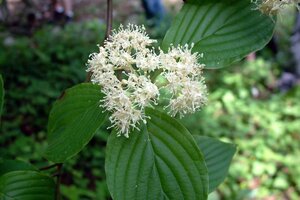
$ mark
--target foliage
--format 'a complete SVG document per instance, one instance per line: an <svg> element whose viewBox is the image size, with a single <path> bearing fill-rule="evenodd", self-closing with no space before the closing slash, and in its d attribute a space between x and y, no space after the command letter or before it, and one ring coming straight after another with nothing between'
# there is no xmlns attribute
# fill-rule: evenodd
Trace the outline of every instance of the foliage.
<svg viewBox="0 0 300 200"><path fill-rule="evenodd" d="M0 176L1 176L9 172L15 171L30 170L34 171L37 170L34 166L28 163L20 161L21 160L0 160Z"/></svg>
<svg viewBox="0 0 300 200"><path fill-rule="evenodd" d="M222 0L224 1L210 0L203 1L195 0L188 0L183 6L180 12L175 18L171 27L168 31L163 41L162 45L165 50L169 47L170 44L190 44L194 43L193 51L202 53L206 56L200 59L200 62L206 64L206 68L218 68L226 66L244 57L249 53L260 49L268 43L272 36L275 24L270 17L261 14L258 10L254 11L252 2L247 0L242 1L232 0Z"/></svg>
<svg viewBox="0 0 300 200"><path fill-rule="evenodd" d="M37 199L53 200L55 197L55 184L51 177L45 175L38 172L32 171L13 171L5 174L0 177L0 195L1 199L26 199L35 200L33 199L39 200Z"/></svg>
<svg viewBox="0 0 300 200"><path fill-rule="evenodd" d="M4 89L2 76L0 73L0 118L1 116L4 102Z"/></svg>
<svg viewBox="0 0 300 200"><path fill-rule="evenodd" d="M1 51L0 58L0 70L3 76L6 92L5 105L2 117L1 129L0 148L0 158L17 159L33 163L37 167L41 167L49 164L43 157L43 153L46 148L46 128L47 120L51 105L63 90L77 83L83 82L85 78L85 63L90 53L97 48L96 44L101 42L105 32L104 25L97 21L90 21L77 24L70 24L63 28L50 26L43 27L30 38L22 36L11 36L5 33L1 34L0 48L6 51ZM86 195L94 199L103 199L105 195L104 191L107 190L103 181L104 175L103 171L104 169L104 144L106 131L98 130L97 134L89 144L97 144L97 149L91 151L85 150L82 154L84 158L76 157L72 162L65 163L63 182L62 192L71 195L68 191L73 188L87 188L78 191L79 196ZM87 172L81 170L85 168L93 170ZM99 191L94 193L85 189ZM92 178L87 180L88 175ZM70 183L74 185L69 187Z"/></svg>
<svg viewBox="0 0 300 200"><path fill-rule="evenodd" d="M98 31L102 28L95 23L86 23L79 28L71 25L57 32L48 27L35 34L32 39L20 38L11 46L4 46L8 49L0 60L7 91L6 99L13 99L5 105L3 118L5 122L1 129L7 133L0 141L7 149L1 149L1 155L10 158L18 156L39 166L45 165L47 162L41 158L41 152L47 148L46 157L52 161L65 163L62 191L64 197L71 199L109 199L109 190L115 199L123 198L122 194L139 197L145 195L145 190L166 197L182 196L192 199L199 196L203 199L224 180L232 157L235 151L235 146L202 135L209 136L237 143L240 149L239 156L234 159L234 164L227 181L218 190L217 196L224 199L257 198L268 197L279 192L293 199L298 193L299 171L293 162L299 155L299 146L293 139L297 139L299 119L298 106L294 97L300 97L299 90L283 95L273 93L275 75L271 71L271 64L260 59L253 63L248 63L232 70L227 69L221 72L209 72L208 82L211 87L210 105L199 113L178 121L156 110L148 109L151 117L146 125L141 125L139 133L134 133L129 139L116 137L114 133L110 134L108 141L107 126L105 115L100 108L94 112L90 112L89 108L98 106L96 99L101 97L101 93L95 95L96 87L90 84L81 84L69 89L54 105L50 114L48 130L49 146L45 142L45 119L50 110L49 106L62 90L84 80L84 62L92 48L84 48L90 44L94 46ZM15 177L35 178L44 180L46 191L53 199L54 184L51 178L33 169L20 167L17 171L7 172L0 177L0 195L14 193L8 186ZM236 54L227 64L247 54L254 49L250 48ZM265 36L260 46L264 45L272 33L264 31ZM136 178L140 173L150 175L150 179ZM104 157L107 176L108 189L105 181L104 166ZM106 141L108 142L107 153L103 154ZM93 123L86 130L82 124ZM28 100L32 102L29 106L21 104ZM84 140L77 139L79 134L85 135ZM60 149L48 148L59 145ZM235 52L232 46L228 52ZM195 0L193 6L199 6ZM54 45L53 41L62 41ZM82 148L89 142L88 148ZM28 46L33 47L26 52ZM31 123L34 127L26 127ZM99 115L102 120L97 121ZM254 185L247 185L250 181ZM272 103L267 103L270 98ZM247 192L252 188L252 193Z"/></svg>
<svg viewBox="0 0 300 200"><path fill-rule="evenodd" d="M3 116L3 121L9 120L20 121L23 131L27 134L42 130L47 122L47 117L33 117L38 115L47 116L50 110L50 106L57 97L59 97L63 90L85 80L85 61L87 60L89 53L96 49L96 44L101 42L104 35L104 26L97 21L91 21L80 24L70 24L63 29L58 27L53 28L52 26L45 27L36 33L32 38L24 37L19 37L13 38L10 36L4 36L3 40L0 44L0 49L5 49L5 51L1 51L0 58L0 69L5 83L9 83L6 88L6 99L13 99L13 101L6 101L6 105L5 116ZM11 41L10 43L4 41Z"/></svg>
<svg viewBox="0 0 300 200"><path fill-rule="evenodd" d="M197 135L193 135L198 145L204 156L206 164L208 169L209 181L209 192L213 192L224 180L226 178L227 174L231 161L233 157L236 152L236 148L235 145L230 144L219 141L219 140L204 136Z"/></svg>
<svg viewBox="0 0 300 200"><path fill-rule="evenodd" d="M148 108L147 112L150 117L146 125L141 126L140 131L135 131L129 139L117 137L114 133L110 135L108 140L105 165L107 176L107 183L113 198L118 199L122 198L129 199L140 199L144 198L149 199L196 199L194 198L206 199L208 192L208 175L203 156L199 150L191 134L178 122L165 114Z"/></svg>
<svg viewBox="0 0 300 200"><path fill-rule="evenodd" d="M99 86L88 83L83 83L66 90L60 98L54 105L50 113L48 124L48 146L45 153L47 159L56 163L62 163L82 150L86 144L90 141L98 128L105 122L107 114L104 110L99 108L100 101L104 96L99 92L100 88ZM81 125L85 123L85 127Z"/></svg>
<svg viewBox="0 0 300 200"><path fill-rule="evenodd" d="M241 66L234 67L220 73L210 72L210 74L213 78L210 90L211 91L209 105L196 115L188 117L182 121L188 128L192 134L198 134L215 137L223 138L237 145L239 150L233 161L228 178L224 185L220 189L220 197L227 199L241 199L274 197L280 199L287 195L290 199L297 199L300 189L296 183L299 183L300 172L295 161L300 155L299 148L299 133L300 115L299 113L300 107L297 100L300 96L300 88L295 88L288 93L282 94L274 91L274 85L277 69L275 63L263 60L260 58L255 61L246 62ZM253 91L257 91L259 95L253 97Z"/></svg>

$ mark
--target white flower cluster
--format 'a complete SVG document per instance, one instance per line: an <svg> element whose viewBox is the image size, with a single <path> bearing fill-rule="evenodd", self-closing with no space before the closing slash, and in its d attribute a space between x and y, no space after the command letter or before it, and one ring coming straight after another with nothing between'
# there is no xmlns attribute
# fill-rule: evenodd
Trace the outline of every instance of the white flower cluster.
<svg viewBox="0 0 300 200"><path fill-rule="evenodd" d="M179 112L180 118L186 114L195 112L197 110L205 104L207 100L207 91L206 86L204 83L204 79L202 76L202 70L204 65L198 64L198 58L204 56L192 52L188 45L184 45L186 46L171 47L166 55L161 51L160 58L163 71L162 75L167 79L168 83L165 87L169 90L173 97L170 100L170 104L166 107L170 107L170 112L173 117Z"/></svg>
<svg viewBox="0 0 300 200"><path fill-rule="evenodd" d="M263 13L269 15L273 15L278 13L278 11L288 5L293 5L297 7L299 10L299 6L300 0L252 0L252 2L253 2L257 5L257 9L261 11Z"/></svg>
<svg viewBox="0 0 300 200"><path fill-rule="evenodd" d="M156 42L148 37L143 26L128 25L126 28L121 27L110 36L105 42L103 47L99 47L99 53L93 53L87 63L88 67L87 71L92 73L91 81L95 84L101 85L101 90L105 95L101 106L112 113L110 119L112 126L117 128L118 134L129 138L129 133L132 128L137 128L137 124L141 121L146 123L146 116L144 110L146 106L155 105L159 97L159 89L157 85L151 81L150 74L155 70L162 70L162 75L166 78L167 82L166 88L173 94L169 105L171 114L175 116L178 112L182 117L184 114L194 112L207 102L206 86L201 75L203 66L197 63L198 54L193 54L188 46L171 47L168 53L162 53L156 54L153 48L150 48L152 44Z"/></svg>

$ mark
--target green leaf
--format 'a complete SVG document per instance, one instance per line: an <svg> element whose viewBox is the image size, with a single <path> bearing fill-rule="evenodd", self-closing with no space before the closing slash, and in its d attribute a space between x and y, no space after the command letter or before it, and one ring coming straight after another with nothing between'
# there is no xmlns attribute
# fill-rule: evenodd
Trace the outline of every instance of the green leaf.
<svg viewBox="0 0 300 200"><path fill-rule="evenodd" d="M226 66L241 59L250 53L258 50L264 47L272 37L275 25L275 19L263 14L259 11L253 9L254 5L248 0L192 0L186 2L179 13L174 20L163 41L162 48L166 51L171 44L177 45L190 44L194 43L193 52L203 53L204 57L199 60L202 63L206 64L206 68L217 68Z"/></svg>
<svg viewBox="0 0 300 200"><path fill-rule="evenodd" d="M50 177L35 171L15 171L4 174L0 178L0 195L1 199L6 200L12 199L15 200L53 200L55 195L55 183Z"/></svg>
<svg viewBox="0 0 300 200"><path fill-rule="evenodd" d="M1 73L0 76L0 116L1 116L4 103L4 85Z"/></svg>
<svg viewBox="0 0 300 200"><path fill-rule="evenodd" d="M26 170L30 170L32 171L37 169L32 165L28 163L18 160L0 160L0 176L1 176L6 173L13 171Z"/></svg>
<svg viewBox="0 0 300 200"><path fill-rule="evenodd" d="M196 140L201 151L204 155L206 164L208 169L209 179L209 192L213 192L225 179L226 178L231 161L236 151L236 146L232 144L228 143L225 143L213 138L203 136L195 135L194 136L195 140Z"/></svg>
<svg viewBox="0 0 300 200"><path fill-rule="evenodd" d="M95 85L88 83L84 83L75 86L65 91L64 95L55 103L50 113L48 125L48 146L45 153L45 157L49 160L58 163L63 162L80 152L91 139L97 130L103 123L106 119L107 115L101 107L99 107L100 101L103 97L103 95L100 91L100 86Z"/></svg>
<svg viewBox="0 0 300 200"><path fill-rule="evenodd" d="M114 131L109 137L107 147L105 166L108 188L114 200L125 199L146 199L150 200L169 199L203 200L207 199L208 191L208 178L207 169L202 155L192 135L179 122L163 113L151 109L147 109L147 115L151 117L147 121L147 125L142 125L140 131L135 131L130 134L129 138L122 137L117 137Z"/></svg>

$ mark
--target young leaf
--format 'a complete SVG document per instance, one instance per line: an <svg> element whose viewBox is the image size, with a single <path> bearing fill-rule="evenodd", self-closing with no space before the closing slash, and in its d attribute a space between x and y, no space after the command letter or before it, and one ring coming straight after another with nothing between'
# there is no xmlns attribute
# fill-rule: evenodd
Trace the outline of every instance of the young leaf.
<svg viewBox="0 0 300 200"><path fill-rule="evenodd" d="M55 184L52 178L38 172L32 171L14 171L5 174L0 177L0 189L1 199L32 200L53 200L55 197Z"/></svg>
<svg viewBox="0 0 300 200"><path fill-rule="evenodd" d="M152 109L147 109L147 115L150 116L146 125L142 125L140 131L135 131L131 133L129 138L121 137L117 137L114 132L108 138L105 166L108 187L113 199L117 200L122 199L146 199L150 200L169 199L206 200L208 193L208 175L204 159L192 135L178 122L174 119L164 114Z"/></svg>
<svg viewBox="0 0 300 200"><path fill-rule="evenodd" d="M209 192L213 192L224 180L226 178L231 161L236 151L236 146L232 144L222 142L213 138L203 136L195 135L194 136L195 139L198 144L201 151L204 155L205 161L208 169L209 179Z"/></svg>
<svg viewBox="0 0 300 200"><path fill-rule="evenodd" d="M4 101L4 87L3 84L4 86L2 76L0 73L0 115L1 117Z"/></svg>
<svg viewBox="0 0 300 200"><path fill-rule="evenodd" d="M34 166L28 163L18 160L0 160L0 176L1 176L6 173L13 171L26 170L30 170L32 171L37 170Z"/></svg>
<svg viewBox="0 0 300 200"><path fill-rule="evenodd" d="M188 0L183 6L181 10L174 20L172 25L165 36L162 45L163 50L167 50L170 44L195 44L193 51L196 52L203 53L204 57L200 59L200 62L206 64L206 68L217 68L226 66L241 59L250 53L258 50L264 47L272 37L275 25L275 19L263 14L259 11L254 9L253 3L249 0Z"/></svg>
<svg viewBox="0 0 300 200"><path fill-rule="evenodd" d="M49 160L58 163L64 162L64 161L80 152L91 139L97 130L103 123L106 119L107 115L101 107L99 107L100 101L103 97L103 95L100 91L100 87L89 83L83 83L66 90L65 94L55 103L50 113L48 125L48 146L45 153L45 157Z"/></svg>

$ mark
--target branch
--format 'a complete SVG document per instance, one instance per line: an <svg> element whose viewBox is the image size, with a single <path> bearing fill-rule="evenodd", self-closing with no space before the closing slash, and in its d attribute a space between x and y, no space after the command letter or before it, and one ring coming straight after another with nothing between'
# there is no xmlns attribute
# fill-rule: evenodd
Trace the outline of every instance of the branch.
<svg viewBox="0 0 300 200"><path fill-rule="evenodd" d="M113 13L112 4L112 0L107 0L107 6L106 21L106 29L105 40L108 39L109 35L111 34L112 26L112 19Z"/></svg>
<svg viewBox="0 0 300 200"><path fill-rule="evenodd" d="M107 4L106 21L106 31L104 41L109 38L109 35L111 35L112 25L113 10L112 7L112 0L107 0ZM86 79L86 82L90 82L92 74L92 72L88 72Z"/></svg>
<svg viewBox="0 0 300 200"><path fill-rule="evenodd" d="M40 171L47 170L55 167L59 164L53 164L51 165L39 168Z"/></svg>
<svg viewBox="0 0 300 200"><path fill-rule="evenodd" d="M57 164L57 180L56 185L55 196L55 200L59 200L61 199L60 190L61 179L62 171L63 164L62 163L58 163L60 164Z"/></svg>

